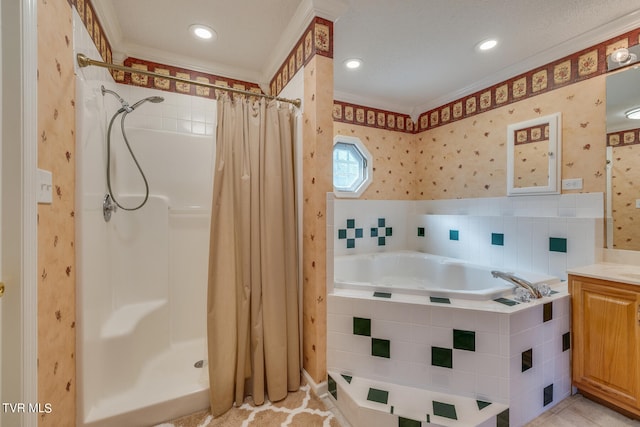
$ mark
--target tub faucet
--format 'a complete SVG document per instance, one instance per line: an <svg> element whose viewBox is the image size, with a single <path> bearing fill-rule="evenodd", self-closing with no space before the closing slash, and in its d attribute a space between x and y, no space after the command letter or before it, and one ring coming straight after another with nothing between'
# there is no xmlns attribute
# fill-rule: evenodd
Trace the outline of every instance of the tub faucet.
<svg viewBox="0 0 640 427"><path fill-rule="evenodd" d="M495 270L490 272L494 278L500 278L522 288L526 289L530 293L532 298L542 298L542 294L533 284L528 281L513 274L514 273L496 271Z"/></svg>

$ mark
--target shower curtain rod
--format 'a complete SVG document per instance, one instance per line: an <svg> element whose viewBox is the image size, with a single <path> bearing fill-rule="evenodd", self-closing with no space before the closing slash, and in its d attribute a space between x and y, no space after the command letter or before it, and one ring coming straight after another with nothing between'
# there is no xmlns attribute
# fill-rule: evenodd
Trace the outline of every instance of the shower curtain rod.
<svg viewBox="0 0 640 427"><path fill-rule="evenodd" d="M80 67L86 67L90 65L122 71L129 73L141 74L153 77L171 80L178 82L206 87L245 95L277 100L283 102L290 103L299 108L301 105L301 99L296 99L294 100L260 93L256 93L244 90L221 86L209 83L201 82L183 78L133 68L94 60L80 53L77 56L77 62Z"/></svg>

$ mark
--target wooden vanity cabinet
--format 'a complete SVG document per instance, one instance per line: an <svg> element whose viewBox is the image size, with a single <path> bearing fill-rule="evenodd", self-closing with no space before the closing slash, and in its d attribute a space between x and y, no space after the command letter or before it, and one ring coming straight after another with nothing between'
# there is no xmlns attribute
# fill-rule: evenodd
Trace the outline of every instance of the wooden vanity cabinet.
<svg viewBox="0 0 640 427"><path fill-rule="evenodd" d="M635 417L640 419L640 286L574 275L569 275L569 290L571 294L572 316L572 384L585 393L608 403Z"/></svg>

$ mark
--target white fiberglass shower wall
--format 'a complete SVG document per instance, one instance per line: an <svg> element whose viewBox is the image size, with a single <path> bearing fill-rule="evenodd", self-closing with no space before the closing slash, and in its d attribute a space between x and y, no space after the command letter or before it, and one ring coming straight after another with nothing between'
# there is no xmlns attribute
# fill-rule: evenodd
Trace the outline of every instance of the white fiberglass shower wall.
<svg viewBox="0 0 640 427"><path fill-rule="evenodd" d="M206 364L206 299L210 211L215 143L215 101L201 98L114 83L108 72L95 66L76 70L77 141L76 146L76 233L78 304L77 368L78 376L78 424L89 426L145 426L208 407L208 378ZM100 93L102 84L132 104L149 96L164 96L163 103L145 103L126 116L125 126L128 139L149 183L150 191L148 202L141 209L131 212L118 209L107 223L103 217L102 203L106 192L106 139L109 120L121 106L114 96ZM124 144L119 117L113 124L111 154L112 189L118 201L125 206L137 206L145 194L143 181ZM95 59L100 58L77 14L74 14L74 50Z"/></svg>

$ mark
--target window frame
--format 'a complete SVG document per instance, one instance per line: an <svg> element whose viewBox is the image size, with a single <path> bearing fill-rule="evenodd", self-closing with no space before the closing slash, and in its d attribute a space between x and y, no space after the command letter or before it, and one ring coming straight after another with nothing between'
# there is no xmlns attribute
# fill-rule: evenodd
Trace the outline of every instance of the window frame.
<svg viewBox="0 0 640 427"><path fill-rule="evenodd" d="M332 153L332 175L333 173L333 159L335 147L339 142L346 145L352 145L361 156L365 164L361 166L363 176L361 182L355 186L354 190L345 190L336 188L335 184L332 179L334 193L336 197L345 198L357 198L361 196L371 183L373 179L373 159L371 154L358 137L338 135L334 137Z"/></svg>

